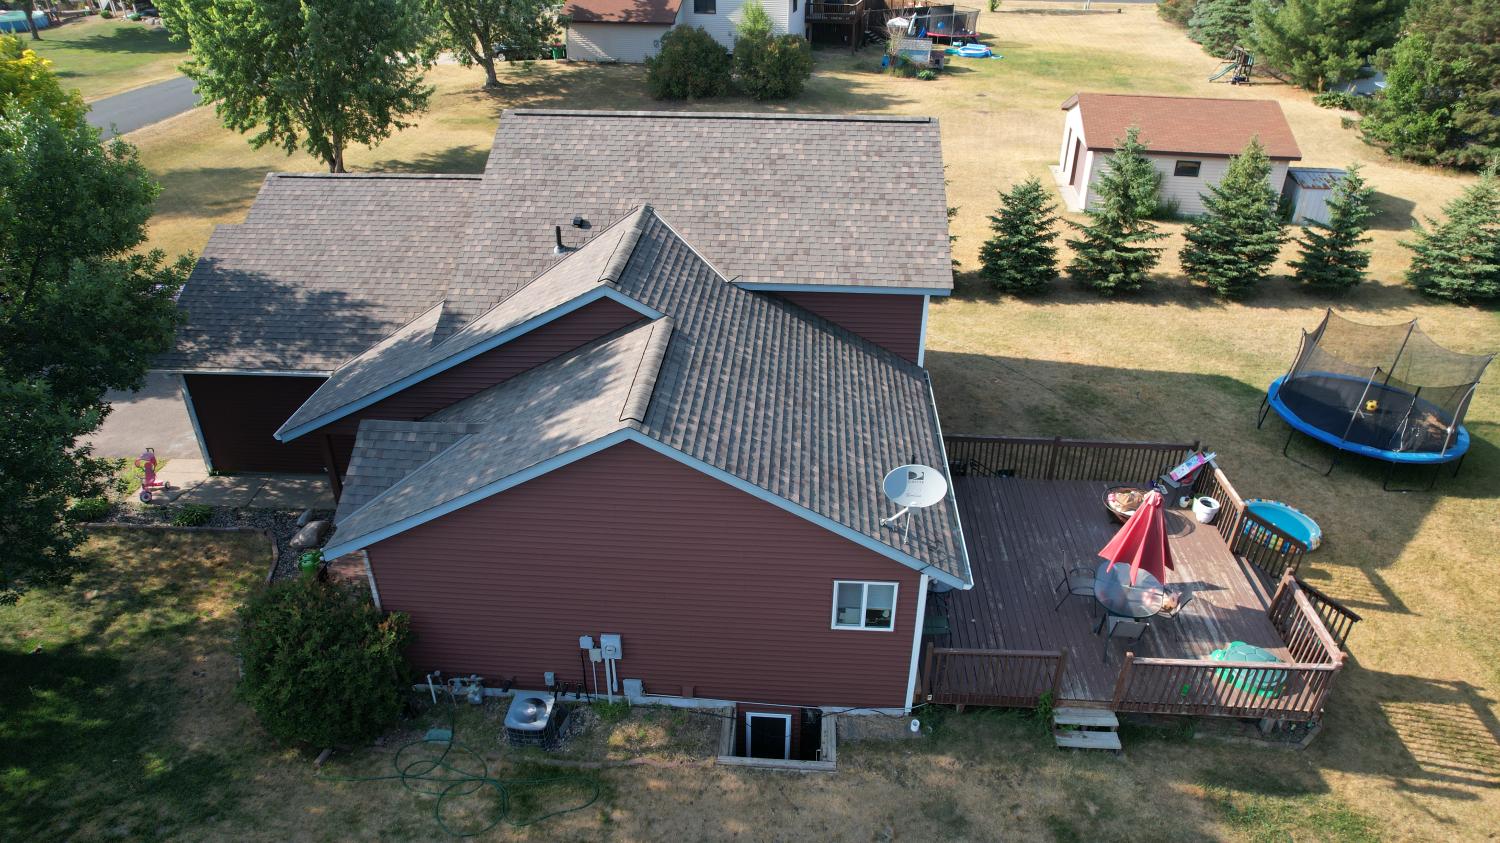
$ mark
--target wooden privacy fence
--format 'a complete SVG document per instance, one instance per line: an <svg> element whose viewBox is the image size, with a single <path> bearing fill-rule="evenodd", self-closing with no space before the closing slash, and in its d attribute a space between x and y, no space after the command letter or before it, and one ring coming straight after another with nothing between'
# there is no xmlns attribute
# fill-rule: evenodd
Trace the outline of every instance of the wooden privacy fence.
<svg viewBox="0 0 1500 843"><path fill-rule="evenodd" d="M1066 654L1061 651L1018 651L975 649L939 648L929 643L926 650L922 686L926 701L941 704L1022 707L1034 707L1047 692L1056 698L1066 664Z"/></svg>
<svg viewBox="0 0 1500 843"><path fill-rule="evenodd" d="M1295 721L1318 720L1345 658L1340 645L1325 626L1319 611L1290 573L1284 574L1267 615L1282 637L1293 661L1289 663L1229 662L1200 659L1138 658L1128 652L1117 680L1111 707L1116 711L1168 714L1264 718Z"/></svg>
<svg viewBox="0 0 1500 843"><path fill-rule="evenodd" d="M952 435L943 437L951 472L955 475L971 474L1049 480L1105 481L1125 483L1148 483L1198 450L1199 444L1111 442L1065 439L970 435Z"/></svg>

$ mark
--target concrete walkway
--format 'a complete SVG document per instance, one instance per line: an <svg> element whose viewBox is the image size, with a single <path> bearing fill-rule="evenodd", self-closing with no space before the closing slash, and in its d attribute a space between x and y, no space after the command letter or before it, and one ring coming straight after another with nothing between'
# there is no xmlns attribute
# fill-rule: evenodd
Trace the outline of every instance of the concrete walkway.
<svg viewBox="0 0 1500 843"><path fill-rule="evenodd" d="M108 139L160 121L196 107L199 103L192 79L180 76L91 102L87 120L91 125L101 129L103 138Z"/></svg>
<svg viewBox="0 0 1500 843"><path fill-rule="evenodd" d="M218 507L299 510L310 508L332 510L336 505L326 478L309 475L266 475L210 476L202 460L194 458L177 458L169 461L158 474L159 479L168 483L170 488L165 497L166 501L181 504L201 504Z"/></svg>

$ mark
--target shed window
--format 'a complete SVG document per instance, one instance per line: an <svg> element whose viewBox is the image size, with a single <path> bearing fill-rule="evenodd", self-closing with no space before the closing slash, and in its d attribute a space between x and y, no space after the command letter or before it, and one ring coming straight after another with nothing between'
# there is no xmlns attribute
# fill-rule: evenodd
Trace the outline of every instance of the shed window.
<svg viewBox="0 0 1500 843"><path fill-rule="evenodd" d="M1183 177L1199 177L1201 168L1201 161L1179 160L1175 162L1174 176Z"/></svg>
<svg viewBox="0 0 1500 843"><path fill-rule="evenodd" d="M894 613L898 584L887 582L835 581L834 586L833 628L890 631L894 629Z"/></svg>
<svg viewBox="0 0 1500 843"><path fill-rule="evenodd" d="M716 14L716 0L694 0L694 14Z"/></svg>
<svg viewBox="0 0 1500 843"><path fill-rule="evenodd" d="M798 10L798 0L791 0L791 12L795 14Z"/></svg>

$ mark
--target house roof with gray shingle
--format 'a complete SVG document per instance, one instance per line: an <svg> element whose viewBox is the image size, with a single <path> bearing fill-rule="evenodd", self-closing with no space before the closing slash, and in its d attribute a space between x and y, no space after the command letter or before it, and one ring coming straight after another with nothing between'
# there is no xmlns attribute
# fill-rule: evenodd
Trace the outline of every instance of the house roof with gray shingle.
<svg viewBox="0 0 1500 843"><path fill-rule="evenodd" d="M458 267L454 242L463 235L480 176L436 176L268 174L244 223L217 227L178 299L185 316L173 349L155 363L164 369L327 372L332 370L440 302Z"/></svg>
<svg viewBox="0 0 1500 843"><path fill-rule="evenodd" d="M442 301L445 309L434 340L462 327L514 294L560 259L553 251L556 225L571 248L580 246L632 208L650 203L672 217L707 260L736 282L804 287L882 287L944 293L952 288L939 127L931 118L900 117L513 110L504 113L483 175L433 176L270 174L243 224L218 226L180 297L186 316L175 347L156 364L164 369L330 372Z"/></svg>
<svg viewBox="0 0 1500 843"><path fill-rule="evenodd" d="M593 343L428 417L427 422L489 425L484 431L465 437L338 522L330 553L348 552L442 514L546 462L615 434L633 437L687 463L719 472L747 491L774 499L823 521L845 535L958 586L971 582L952 492L937 505L915 512L910 538L879 523L893 508L879 490L886 471L911 461L941 466L946 462L929 383L923 369L789 302L739 288L716 271L676 228L648 207L635 210L615 227L635 233L617 242L629 253L609 260L620 267L614 286L664 317ZM585 248L564 260L592 266L599 260ZM356 456L385 445L366 437L362 426Z"/></svg>

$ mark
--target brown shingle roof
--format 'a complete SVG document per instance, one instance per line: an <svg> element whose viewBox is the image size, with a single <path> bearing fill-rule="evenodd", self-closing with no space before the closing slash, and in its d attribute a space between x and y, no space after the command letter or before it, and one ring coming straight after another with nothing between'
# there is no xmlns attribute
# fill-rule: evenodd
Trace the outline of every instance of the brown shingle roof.
<svg viewBox="0 0 1500 843"><path fill-rule="evenodd" d="M1139 127L1141 139L1152 152L1212 156L1232 156L1242 152L1252 137L1258 137L1268 156L1274 159L1298 160L1302 157L1296 140L1279 104L1270 100L1258 100L1078 93L1060 105L1065 112L1077 105L1081 111L1085 141L1091 150L1111 150L1131 126Z"/></svg>
<svg viewBox="0 0 1500 843"><path fill-rule="evenodd" d="M680 0L573 0L565 6L565 13L575 23L600 23L605 22L651 24L673 24L680 6Z"/></svg>

